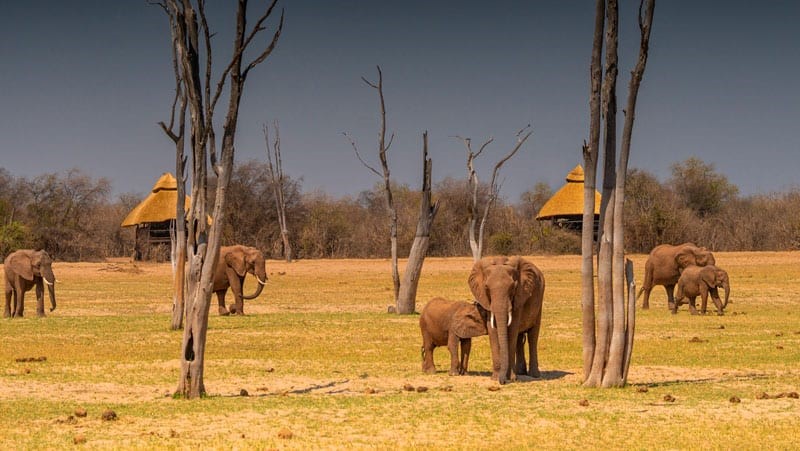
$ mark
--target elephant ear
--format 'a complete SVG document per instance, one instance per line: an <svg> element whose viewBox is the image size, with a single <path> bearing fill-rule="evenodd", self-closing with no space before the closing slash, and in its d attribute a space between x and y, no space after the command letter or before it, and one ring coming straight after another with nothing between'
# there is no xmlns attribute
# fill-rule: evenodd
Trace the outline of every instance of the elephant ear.
<svg viewBox="0 0 800 451"><path fill-rule="evenodd" d="M471 338L488 334L487 333L485 322L482 319L478 305L466 304L453 316L453 325L452 330L454 334L460 338Z"/></svg>
<svg viewBox="0 0 800 451"><path fill-rule="evenodd" d="M717 273L716 269L712 267L706 266L700 272L700 279L710 288L715 288L717 285Z"/></svg>
<svg viewBox="0 0 800 451"><path fill-rule="evenodd" d="M532 263L525 259L520 257L512 257L509 261L509 265L516 267L519 275L517 290L514 298L521 300L528 299L533 294L537 280L536 273L536 267Z"/></svg>
<svg viewBox="0 0 800 451"><path fill-rule="evenodd" d="M226 265L233 269L240 277L245 275L246 265L245 267L244 254L240 251L234 250L225 254L224 258Z"/></svg>
<svg viewBox="0 0 800 451"><path fill-rule="evenodd" d="M679 269L682 270L688 266L695 265L696 261L694 252L689 248L685 248L677 253L675 257L675 261Z"/></svg>
<svg viewBox="0 0 800 451"><path fill-rule="evenodd" d="M490 308L490 300L486 291L484 269L484 260L480 260L474 264L468 279L468 283L471 291L476 300L484 309L489 310Z"/></svg>
<svg viewBox="0 0 800 451"><path fill-rule="evenodd" d="M13 254L10 259L9 264L15 273L24 279L31 281L34 279L33 268L33 262L31 257L27 252L21 251Z"/></svg>
<svg viewBox="0 0 800 451"><path fill-rule="evenodd" d="M718 287L722 287L725 282L729 279L727 271L723 269L719 268L715 268L716 282L716 286Z"/></svg>

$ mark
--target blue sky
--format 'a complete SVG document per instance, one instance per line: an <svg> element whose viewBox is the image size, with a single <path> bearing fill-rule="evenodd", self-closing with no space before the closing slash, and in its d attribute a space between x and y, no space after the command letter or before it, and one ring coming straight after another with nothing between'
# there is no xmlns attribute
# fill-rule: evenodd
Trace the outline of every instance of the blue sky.
<svg viewBox="0 0 800 451"><path fill-rule="evenodd" d="M289 0L281 2L286 12L285 31L274 55L248 77L238 130L236 160L265 159L262 123L280 121L285 172L302 179L305 192L320 189L339 197L373 187L378 179L359 164L342 132L352 134L365 157L375 163L378 107L375 91L363 84L361 76L374 80L376 64L383 68L389 130L397 134L389 157L394 179L416 188L420 179L421 133L429 130L434 179L465 176L465 149L453 135L496 140L477 163L479 174L486 180L494 162L514 145L516 130L531 123L535 134L503 171L505 196L512 201L539 181L558 189L568 171L581 161L580 147L588 132L588 67L595 2L570 0L474 2L460 1ZM4 2L0 19L0 166L21 177L79 167L94 176L111 178L115 193L147 191L162 172L174 170L174 148L156 123L167 118L173 90L168 31L164 12L141 1L80 1ZM800 2L775 0L765 2L662 0L656 6L649 63L640 91L630 164L666 180L671 164L695 156L713 164L746 194L780 191L799 184L800 136L796 131L800 117ZM622 1L619 95L621 104L626 97L629 72L639 47L635 16L638 2ZM234 3L216 1L209 11L220 63L228 51Z"/></svg>

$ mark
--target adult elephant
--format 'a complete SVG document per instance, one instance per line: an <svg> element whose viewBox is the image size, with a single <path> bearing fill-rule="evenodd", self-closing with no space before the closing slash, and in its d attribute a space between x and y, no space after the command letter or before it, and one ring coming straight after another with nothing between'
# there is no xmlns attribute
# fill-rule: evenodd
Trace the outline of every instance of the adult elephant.
<svg viewBox="0 0 800 451"><path fill-rule="evenodd" d="M692 243L684 243L679 245L663 244L655 247L650 253L645 264L645 272L643 285L636 298L644 294L642 309L649 309L649 299L651 291L655 285L663 285L666 291L668 299L668 306L670 310L675 306L674 294L674 288L678 281L683 269L692 265L698 266L715 265L714 255L704 247L699 247Z"/></svg>
<svg viewBox="0 0 800 451"><path fill-rule="evenodd" d="M5 300L4 317L22 317L24 313L24 293L35 286L37 301L37 315L41 317L45 316L44 305L44 284L47 284L52 312L56 307L56 302L54 286L55 282L55 277L52 270L52 258L43 250L18 250L8 255L4 261L5 283Z"/></svg>
<svg viewBox="0 0 800 451"><path fill-rule="evenodd" d="M486 257L475 263L468 279L469 286L475 298L482 307L490 312L489 331L493 368L493 378L497 378L500 384L504 384L520 375L539 377L537 345L541 322L542 306L545 282L542 272L532 263L520 257ZM525 338L527 338L529 347L530 367L526 365L524 351Z"/></svg>
<svg viewBox="0 0 800 451"><path fill-rule="evenodd" d="M220 315L238 314L243 315L243 300L249 300L254 299L260 295L267 278L264 255L257 248L240 245L221 247L219 257L215 271L213 286L212 290L217 294ZM245 277L248 272L257 278L258 285L255 292L251 295L244 295L243 290ZM225 307L225 297L229 287L234 295L234 303L230 307L230 312Z"/></svg>
<svg viewBox="0 0 800 451"><path fill-rule="evenodd" d="M695 302L697 296L701 296L701 311L704 315L707 311L707 303L708 295L711 294L712 299L717 309L717 314L722 316L724 309L728 304L730 292L730 285L728 272L714 265L709 265L705 266L690 266L684 269L677 283L675 305L672 311L673 314L677 313L677 307L682 304L682 300L688 298L689 307L692 315L698 315ZM723 302L719 297L718 288L723 288L725 291L725 298Z"/></svg>

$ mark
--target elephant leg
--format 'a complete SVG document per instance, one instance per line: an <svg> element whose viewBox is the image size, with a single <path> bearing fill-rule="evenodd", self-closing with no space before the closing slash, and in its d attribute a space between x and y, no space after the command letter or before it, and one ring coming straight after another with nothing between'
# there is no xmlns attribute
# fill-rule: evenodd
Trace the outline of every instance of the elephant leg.
<svg viewBox="0 0 800 451"><path fill-rule="evenodd" d="M540 320L538 320L536 325L534 325L532 329L528 331L528 340L530 363L528 374L530 377L540 378L541 374L539 370L538 359L538 340L540 328Z"/></svg>
<svg viewBox="0 0 800 451"><path fill-rule="evenodd" d="M448 350L450 354L450 366L449 375L458 375L460 370L459 349L460 339L455 334L452 330L448 334Z"/></svg>
<svg viewBox="0 0 800 451"><path fill-rule="evenodd" d="M716 307L718 316L719 315L723 315L723 304L719 296L719 294L717 288L712 288L710 291L711 296L714 303Z"/></svg>
<svg viewBox="0 0 800 451"><path fill-rule="evenodd" d="M23 317L24 313L24 290L20 289L14 289L14 295L15 293L14 300L15 308L13 314L12 312L12 317Z"/></svg>
<svg viewBox="0 0 800 451"><path fill-rule="evenodd" d="M15 296L12 289L6 288L5 295L4 318L8 318L12 316L12 312L11 307L12 296L16 297ZM16 304L16 301L13 302Z"/></svg>
<svg viewBox="0 0 800 451"><path fill-rule="evenodd" d="M231 290L234 294L235 308L233 307L230 309L232 314L244 315L243 304L243 295L244 277L237 277L237 283L235 284L231 283Z"/></svg>
<svg viewBox="0 0 800 451"><path fill-rule="evenodd" d="M664 287L665 288L668 299L668 308L672 310L674 306L675 311L677 308L676 302L674 298L674 290L675 284L665 284Z"/></svg>
<svg viewBox="0 0 800 451"><path fill-rule="evenodd" d="M696 307L696 297L690 297L688 302L691 315L699 315L698 311Z"/></svg>
<svg viewBox="0 0 800 451"><path fill-rule="evenodd" d="M516 356L516 361L514 371L517 375L527 375L527 363L525 357L525 351L526 333L519 333L515 348Z"/></svg>
<svg viewBox="0 0 800 451"><path fill-rule="evenodd" d="M40 280L38 280L35 285L35 290L37 301L37 317L45 317L44 302L44 293L43 282Z"/></svg>
<svg viewBox="0 0 800 451"><path fill-rule="evenodd" d="M469 357L471 350L471 338L460 338L461 358L459 371L459 375L466 375L468 368Z"/></svg>
<svg viewBox="0 0 800 451"><path fill-rule="evenodd" d="M699 288L699 289L701 300L701 311L704 316L707 312L707 304L709 291L707 286L702 282Z"/></svg>
<svg viewBox="0 0 800 451"><path fill-rule="evenodd" d="M653 287L644 287L643 286L642 291L644 295L642 307L644 309L649 309L649 299L652 288Z"/></svg>
<svg viewBox="0 0 800 451"><path fill-rule="evenodd" d="M509 374L506 375L509 381L515 381L517 376L516 369L516 365L517 355L516 348L518 340L520 340L520 335L517 328L513 323L509 333L509 347L508 354L509 358L508 365L508 370Z"/></svg>
<svg viewBox="0 0 800 451"><path fill-rule="evenodd" d="M229 315L229 313L225 305L225 295L227 290L218 290L220 291L216 291L217 299L218 297L218 311L220 315L225 316Z"/></svg>
<svg viewBox="0 0 800 451"><path fill-rule="evenodd" d="M433 351L435 347L430 336L426 334L423 337L422 355L423 359L422 367L422 371L426 373L435 373L436 369L433 360Z"/></svg>

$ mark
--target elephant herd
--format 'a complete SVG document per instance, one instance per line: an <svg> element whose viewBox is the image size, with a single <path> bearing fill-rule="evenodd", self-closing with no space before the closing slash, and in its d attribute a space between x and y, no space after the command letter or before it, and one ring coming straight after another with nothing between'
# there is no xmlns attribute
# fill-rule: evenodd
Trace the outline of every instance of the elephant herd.
<svg viewBox="0 0 800 451"><path fill-rule="evenodd" d="M218 299L218 310L220 315L244 314L243 300L254 299L260 295L267 279L265 260L261 251L252 247L235 245L221 247L212 288ZM24 313L24 301L25 293L35 286L37 301L37 316L45 316L44 305L44 285L46 284L48 288L52 311L56 308L55 285L56 280L52 270L52 259L44 250L18 250L8 255L4 261L5 283L5 300L4 317L22 317ZM243 291L245 275L250 273L258 280L258 286L253 294L245 295ZM225 305L225 295L230 287L234 295L234 302L228 309Z"/></svg>
<svg viewBox="0 0 800 451"><path fill-rule="evenodd" d="M504 384L521 376L540 377L537 348L541 322L545 282L544 275L533 263L519 256L509 257L486 257L475 263L468 277L468 284L475 301L467 302L435 298L428 302L421 313L419 323L423 339L422 354L424 372L434 372L433 351L437 346L447 346L451 356L450 375L466 375L472 337L489 335L492 363L492 377ZM644 294L643 308L648 310L650 293L654 285L663 285L667 293L669 308L674 315L681 304L688 303L691 314L706 313L709 293L718 313L722 314L729 301L730 285L727 272L717 266L713 254L705 248L689 243L678 245L659 245L651 251L645 264L644 283L637 297ZM215 272L212 291L217 294L219 315L244 314L244 300L257 298L267 280L264 256L258 249L240 245L222 247ZM55 285L56 280L52 270L52 259L44 250L19 250L7 256L4 263L5 281L5 302L4 317L21 317L24 313L24 294L35 286L38 316L44 316L44 286L47 285L52 311L56 308ZM243 291L245 277L249 272L258 280L258 286L253 294L245 295ZM225 295L230 287L234 295L234 303L225 308ZM699 295L702 301L699 313L694 302ZM719 298L718 287L725 290L724 301ZM528 346L527 360L525 353L526 341Z"/></svg>
<svg viewBox="0 0 800 451"><path fill-rule="evenodd" d="M492 361L492 378L503 384L521 375L540 377L537 348L545 283L543 274L535 265L520 257L487 257L475 263L468 279L470 290L475 298L473 302L455 301L437 297L430 300L422 310L419 323L423 341L422 350L422 371L434 373L433 350L437 347L446 345L451 355L449 375L466 375L473 336L489 335ZM709 293L720 316L729 302L730 284L727 272L717 266L713 253L690 242L675 246L664 244L654 248L646 259L644 282L638 296L644 295L643 308L648 310L650 293L654 285L664 285L668 298L668 307L674 315L680 305L688 303L692 315L707 312L707 301ZM699 295L702 301L700 312L696 309L695 301ZM725 290L724 301L719 298L718 287ZM529 363L525 359L525 344L527 340Z"/></svg>

